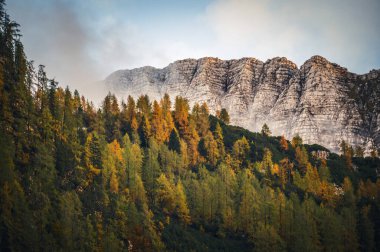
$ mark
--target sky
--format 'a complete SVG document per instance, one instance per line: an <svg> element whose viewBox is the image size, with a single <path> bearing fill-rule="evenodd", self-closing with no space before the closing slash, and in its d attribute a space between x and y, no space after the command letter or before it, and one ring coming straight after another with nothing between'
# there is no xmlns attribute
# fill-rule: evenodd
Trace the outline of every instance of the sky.
<svg viewBox="0 0 380 252"><path fill-rule="evenodd" d="M68 86L86 94L95 82L102 80L112 72L121 69L129 69L148 65L161 68L176 60L187 58L199 58L209 56L225 59L235 59L245 57L253 57L264 61L277 56L286 57L300 66L313 55L320 55L356 73L365 73L371 70L380 68L380 0L239 0L66 0L7 0L7 9L12 18L21 25L22 40L28 58L36 63L45 65L49 77L54 78L63 86Z"/></svg>

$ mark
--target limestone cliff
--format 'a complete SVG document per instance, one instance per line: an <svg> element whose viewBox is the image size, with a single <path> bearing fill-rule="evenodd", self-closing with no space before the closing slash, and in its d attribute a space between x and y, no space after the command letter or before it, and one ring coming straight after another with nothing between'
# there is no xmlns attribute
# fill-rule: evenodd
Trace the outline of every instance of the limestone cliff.
<svg viewBox="0 0 380 252"><path fill-rule="evenodd" d="M339 151L339 144L342 139L354 146L359 145L369 148L373 145L380 147L380 70L372 70L369 74L359 75L349 72L344 68L331 62L320 56L313 56L299 68L292 62L284 58L273 58L265 62L252 58L244 58L237 60L221 60L217 58L186 59L177 61L162 69L147 67L129 70L118 70L105 79L105 84L109 90L125 100L128 95L136 97L142 94L147 94L153 99L158 99L167 92L172 98L178 95L188 98L191 104L198 102L207 102L212 112L225 107L230 114L232 124L238 125L254 131L259 131L264 123L267 123L275 136L284 134L288 139L298 133L303 139L305 143L317 143L325 146L334 151Z"/></svg>

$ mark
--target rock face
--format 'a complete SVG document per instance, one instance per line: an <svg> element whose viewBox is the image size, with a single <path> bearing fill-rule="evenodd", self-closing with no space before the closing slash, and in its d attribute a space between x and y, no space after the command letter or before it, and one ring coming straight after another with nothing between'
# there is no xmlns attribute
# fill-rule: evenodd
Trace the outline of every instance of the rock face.
<svg viewBox="0 0 380 252"><path fill-rule="evenodd" d="M354 146L363 146L368 149L374 146L380 148L380 70L373 70L367 74L359 75L352 73L320 56L313 56L299 68L292 62L284 58L274 58L265 62L252 58L244 58L237 60L221 60L217 58L186 59L177 61L162 69L147 67L130 70L120 70L113 73L105 79L105 85L109 90L125 100L129 94L135 98L142 94L148 94L151 99L160 99L166 92L173 98L178 95L188 98L191 104L204 102L208 104L212 113L222 108L226 108L230 115L232 124L244 127L253 131L259 131L264 123L267 123L274 135L284 135L289 139L298 133L303 139L305 143L317 143L325 146L333 151L338 152L340 140L344 140Z"/></svg>

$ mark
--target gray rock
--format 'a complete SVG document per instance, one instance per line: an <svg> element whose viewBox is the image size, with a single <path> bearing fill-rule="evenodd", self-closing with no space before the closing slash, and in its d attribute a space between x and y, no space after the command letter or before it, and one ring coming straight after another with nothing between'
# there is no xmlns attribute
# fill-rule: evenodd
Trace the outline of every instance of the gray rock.
<svg viewBox="0 0 380 252"><path fill-rule="evenodd" d="M373 70L366 74L360 75L348 72L346 68L330 62L321 56L313 56L299 68L292 62L284 58L273 58L265 62L252 58L244 58L237 60L221 60L217 58L186 59L177 61L162 69L150 67L116 71L106 78L105 85L109 90L125 100L129 94L135 98L142 94L148 94L152 99L160 99L166 92L173 98L178 95L188 98L191 104L204 102L208 104L212 113L221 108L226 108L230 115L232 124L244 127L253 131L260 131L263 124L267 123L274 135L284 135L290 140L296 133L302 137L305 143L315 143L320 144L335 152L339 152L339 144L343 139L353 146L362 145L368 150L374 146L380 148L380 70Z"/></svg>

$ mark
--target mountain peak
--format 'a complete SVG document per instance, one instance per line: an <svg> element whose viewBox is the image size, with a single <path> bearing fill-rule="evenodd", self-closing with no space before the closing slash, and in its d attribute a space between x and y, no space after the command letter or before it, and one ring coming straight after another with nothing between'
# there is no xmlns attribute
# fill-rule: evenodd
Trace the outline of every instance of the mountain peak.
<svg viewBox="0 0 380 252"><path fill-rule="evenodd" d="M254 131L260 131L263 124L267 124L275 135L285 135L288 139L298 134L303 138L305 143L318 143L326 146L334 151L339 151L339 143L342 139L354 146L380 146L380 123L379 118L380 104L379 99L380 93L379 89L370 89L374 92L367 92L365 80L370 80L374 83L380 80L379 70L375 70L365 75L356 75L316 54L308 60L298 69L296 64L284 57L276 57L263 62L254 58L248 57L239 59L225 60L213 57L206 57L198 59L185 59L176 61L161 69L146 67L130 70L118 71L109 76L105 81L108 88L122 98L129 95L136 97L142 94L147 94L153 99L160 99L166 92L173 98L178 95L188 98L191 104L206 102L212 114L224 107L229 112L232 124L238 125ZM367 106L372 107L371 111L360 109Z"/></svg>

